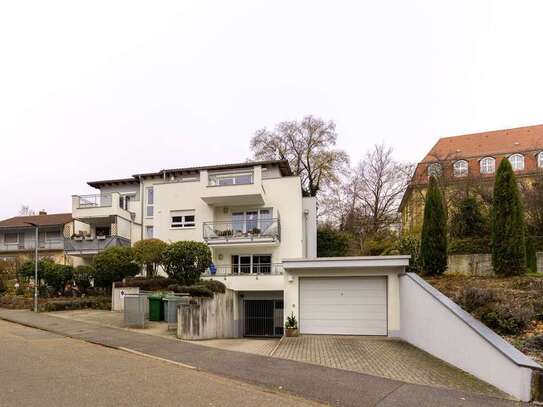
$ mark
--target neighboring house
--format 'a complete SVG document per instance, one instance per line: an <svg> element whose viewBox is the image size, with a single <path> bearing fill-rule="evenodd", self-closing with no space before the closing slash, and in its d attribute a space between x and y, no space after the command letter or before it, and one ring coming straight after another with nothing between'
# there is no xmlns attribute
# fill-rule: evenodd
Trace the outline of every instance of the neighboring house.
<svg viewBox="0 0 543 407"><path fill-rule="evenodd" d="M430 151L418 165L408 188L402 200L400 207L403 228L407 231L415 231L420 229L423 217L424 197L430 174L437 175L447 187L459 187L467 185L485 185L491 188L493 184L495 172L502 159L508 159L520 180L531 180L543 167L543 125L525 127L449 137L439 139Z"/></svg>
<svg viewBox="0 0 543 407"><path fill-rule="evenodd" d="M63 236L65 228L69 228L72 221L71 213L51 214L41 211L38 215L30 216L20 216L14 217L0 221L0 259L17 264L20 260L33 259L36 245L35 233L35 229L30 223L38 225L39 232L38 237L38 252L40 258L51 258L56 262L62 264L67 264L71 262L64 252L64 240Z"/></svg>
<svg viewBox="0 0 543 407"><path fill-rule="evenodd" d="M73 232L66 241L66 253L79 258L81 262L88 262L100 250L117 245L131 245L140 240L153 237L168 242L190 240L206 242L212 251L213 267L208 272L209 276L221 276L222 281L244 299L242 310L245 314L255 313L276 322L265 326L255 320L254 326L244 327L244 335L281 335L283 327L283 293L284 283L282 258L316 257L316 198L303 198L300 176L294 176L287 161L267 161L162 170L158 172L134 175L130 178L89 182L89 185L99 190L97 195L73 196Z"/></svg>

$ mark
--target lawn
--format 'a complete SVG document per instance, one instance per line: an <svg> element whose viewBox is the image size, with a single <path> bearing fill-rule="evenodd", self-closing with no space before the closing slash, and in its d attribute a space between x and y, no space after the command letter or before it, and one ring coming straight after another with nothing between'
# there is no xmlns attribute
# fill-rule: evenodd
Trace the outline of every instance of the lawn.
<svg viewBox="0 0 543 407"><path fill-rule="evenodd" d="M530 356L538 362L543 365L543 275L528 275L520 277L499 278L493 277L473 277L452 275L453 276L425 277L427 281L462 307L495 331L520 350Z"/></svg>

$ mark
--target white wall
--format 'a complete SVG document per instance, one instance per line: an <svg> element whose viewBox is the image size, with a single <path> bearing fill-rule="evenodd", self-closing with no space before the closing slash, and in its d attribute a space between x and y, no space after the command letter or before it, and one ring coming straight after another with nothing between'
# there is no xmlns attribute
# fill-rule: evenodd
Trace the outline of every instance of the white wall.
<svg viewBox="0 0 543 407"><path fill-rule="evenodd" d="M317 227L316 204L316 197L303 197L302 200L303 207L304 227L304 253L303 257L309 258L313 258L317 257Z"/></svg>
<svg viewBox="0 0 543 407"><path fill-rule="evenodd" d="M388 306L387 310L388 332L388 336L398 336L400 329L400 299L398 274L404 270L402 266L397 268L339 268L311 270L290 270L284 273L284 310L285 318L293 313L300 322L299 307L299 277L334 277L387 276L387 288Z"/></svg>
<svg viewBox="0 0 543 407"><path fill-rule="evenodd" d="M205 280L214 280L219 281L225 284L227 288L236 291L283 291L284 285L284 279L283 275L234 275L232 276L207 276L202 278Z"/></svg>
<svg viewBox="0 0 543 407"><path fill-rule="evenodd" d="M539 366L481 323L473 318L441 293L417 276L410 273L400 277L401 326L401 337L408 342L433 355L493 385L503 391L523 401L529 401L531 397L531 368Z"/></svg>

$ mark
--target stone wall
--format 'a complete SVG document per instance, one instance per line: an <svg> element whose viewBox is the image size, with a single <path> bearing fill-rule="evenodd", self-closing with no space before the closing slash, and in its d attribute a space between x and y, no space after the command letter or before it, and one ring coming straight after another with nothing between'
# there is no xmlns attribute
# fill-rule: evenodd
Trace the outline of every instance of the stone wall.
<svg viewBox="0 0 543 407"><path fill-rule="evenodd" d="M231 338L236 337L237 332L234 311L234 302L236 298L235 292L227 289L224 294L216 293L213 298L192 297L188 304L181 304L178 309L177 338L188 340L194 340L224 338Z"/></svg>
<svg viewBox="0 0 543 407"><path fill-rule="evenodd" d="M448 268L445 274L456 274L478 276L489 276L494 275L492 267L492 260L490 254L467 254L463 255L457 254L459 255L448 255ZM537 269L539 273L543 273L543 252L537 252Z"/></svg>

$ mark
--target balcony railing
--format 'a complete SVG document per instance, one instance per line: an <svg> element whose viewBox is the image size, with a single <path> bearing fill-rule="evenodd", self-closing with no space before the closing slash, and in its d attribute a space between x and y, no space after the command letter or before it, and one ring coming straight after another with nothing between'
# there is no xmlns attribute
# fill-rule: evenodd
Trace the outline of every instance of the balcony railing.
<svg viewBox="0 0 543 407"><path fill-rule="evenodd" d="M280 263L264 263L260 264L240 264L220 265L212 266L205 271L205 276L217 276L246 275L279 275L283 274L283 265Z"/></svg>
<svg viewBox="0 0 543 407"><path fill-rule="evenodd" d="M253 220L243 220L231 222L203 222L203 237L206 242L222 241L226 242L233 241L244 241L265 240L280 241L280 219L255 219Z"/></svg>
<svg viewBox="0 0 543 407"><path fill-rule="evenodd" d="M82 195L78 196L78 202L77 209L87 208L112 207L112 194L96 194L94 195Z"/></svg>
<svg viewBox="0 0 543 407"><path fill-rule="evenodd" d="M87 237L83 238L77 237L64 240L64 247L66 252L79 253L83 254L87 252L91 253L100 251L112 246L130 246L130 240L119 236L101 236L97 237Z"/></svg>
<svg viewBox="0 0 543 407"><path fill-rule="evenodd" d="M25 242L15 243L0 243L0 251L25 251L34 250L36 246L35 240L23 241ZM56 240L38 241L38 250L64 250L64 239L60 239Z"/></svg>

